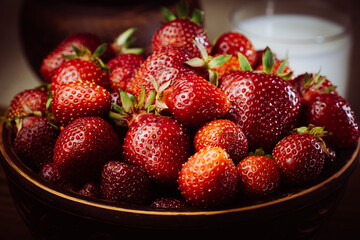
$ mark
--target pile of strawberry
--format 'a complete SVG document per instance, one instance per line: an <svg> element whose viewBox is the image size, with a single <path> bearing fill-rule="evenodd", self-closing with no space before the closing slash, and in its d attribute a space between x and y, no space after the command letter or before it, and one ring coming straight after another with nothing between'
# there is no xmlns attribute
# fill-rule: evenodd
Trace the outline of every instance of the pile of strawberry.
<svg viewBox="0 0 360 240"><path fill-rule="evenodd" d="M358 124L353 111L346 100L337 93L333 84L319 73L306 73L294 77L286 60L279 60L269 49L256 50L245 36L236 32L223 33L215 43L211 44L201 24L202 11L194 10L192 17L188 17L189 7L181 1L176 16L164 8L163 12L168 21L154 33L152 41L152 52L146 55L138 48L131 48L133 28L126 31L111 43L103 43L97 36L87 33L73 34L61 42L43 61L41 68L44 83L37 88L25 90L17 94L11 102L6 118L14 134L14 149L21 160L47 181L85 196L104 199L112 202L147 205L157 208L179 208L192 206L206 208L222 206L246 199L260 199L278 192L281 186L299 186L310 183L319 177L325 168L330 168L337 160L336 153L341 149L355 146L359 138Z"/></svg>

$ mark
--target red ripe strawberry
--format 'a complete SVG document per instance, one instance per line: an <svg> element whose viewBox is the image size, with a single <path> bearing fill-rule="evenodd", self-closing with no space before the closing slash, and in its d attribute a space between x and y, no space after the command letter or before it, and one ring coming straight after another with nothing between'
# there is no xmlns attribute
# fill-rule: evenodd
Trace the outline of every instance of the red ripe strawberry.
<svg viewBox="0 0 360 240"><path fill-rule="evenodd" d="M34 114L40 116L44 115L46 110L47 96L46 91L38 89L27 89L15 95L11 101L8 110L8 114L7 118L10 120L15 120L16 118L20 118L28 116Z"/></svg>
<svg viewBox="0 0 360 240"><path fill-rule="evenodd" d="M46 82L51 82L51 77L55 69L56 69L65 62L69 60L69 59L63 57L67 55L71 55L75 53L71 45L73 45L80 49L83 44L88 49L92 52L95 51L98 46L102 44L101 40L95 35L90 33L76 33L69 36L65 39L50 53L43 59L40 70L42 76Z"/></svg>
<svg viewBox="0 0 360 240"><path fill-rule="evenodd" d="M111 97L109 92L100 86L96 84L88 82L78 81L74 81L69 83L63 84L58 87L54 93L52 104L52 112L54 117L61 125L65 125L69 123L75 119L80 117L91 116L98 116L102 117L106 115L110 109L111 105Z"/></svg>
<svg viewBox="0 0 360 240"><path fill-rule="evenodd" d="M54 184L64 189L75 192L76 187L72 184L60 174L58 167L54 162L47 162L49 163L45 163L41 168L38 174L41 178L48 182L52 184Z"/></svg>
<svg viewBox="0 0 360 240"><path fill-rule="evenodd" d="M102 171L101 180L101 192L103 197L108 200L116 202L123 202L133 204L145 204L149 203L152 196L152 184L149 178L143 170L138 167L127 164L123 162L115 161L110 161L106 163Z"/></svg>
<svg viewBox="0 0 360 240"><path fill-rule="evenodd" d="M33 170L37 171L46 163L52 161L53 152L53 148L59 134L59 131L49 123L46 117L36 117L36 119L32 120L30 126L22 127L15 137L14 142L14 149L16 153L23 162Z"/></svg>
<svg viewBox="0 0 360 240"><path fill-rule="evenodd" d="M49 162L47 163L46 163L41 167L39 172L39 176L45 180L51 183L53 183L60 186L61 185L66 181L63 179L62 178L56 164L53 162Z"/></svg>
<svg viewBox="0 0 360 240"><path fill-rule="evenodd" d="M200 24L202 15L199 10L195 9L194 12L193 18L189 19L188 16L188 7L185 2L181 2L178 6L178 18L167 9L163 9L163 13L165 17L168 21L165 23L157 30L152 39L152 47L153 51L159 50L165 46L170 45L170 44L187 48L191 54L195 57L202 57L199 50L194 42L195 41L200 44L205 48L207 53L210 54L211 50L211 44L204 29Z"/></svg>
<svg viewBox="0 0 360 240"><path fill-rule="evenodd" d="M171 118L163 116L159 116L149 113L151 114L141 114L130 122L129 129L125 137L123 147L123 151L125 162L135 165L141 168L156 182L166 185L175 185L178 177L178 173L182 165L188 158L190 154L190 142L189 137L185 128L175 120Z"/></svg>
<svg viewBox="0 0 360 240"><path fill-rule="evenodd" d="M302 103L307 106L311 103L316 96L323 93L330 93L338 95L337 91L334 89L336 88L332 83L332 82L325 77L320 75L320 73L314 74L310 73L305 73L300 75L289 81L297 90L299 93L302 99Z"/></svg>
<svg viewBox="0 0 360 240"><path fill-rule="evenodd" d="M241 180L240 183L240 188L242 192L246 197L255 198L261 198L268 195L272 194L278 190L280 186L280 175L274 160L267 156L263 155L259 155L255 154L246 157L238 163L236 167Z"/></svg>
<svg viewBox="0 0 360 240"><path fill-rule="evenodd" d="M18 119L15 120L15 124L12 125L13 131L13 132L16 136L18 132L23 128L29 127L29 126L33 125L34 122L38 121L39 117L40 116L33 115L35 116L28 116Z"/></svg>
<svg viewBox="0 0 360 240"><path fill-rule="evenodd" d="M210 147L220 147L224 149L228 153L235 164L237 163L247 155L248 151L248 142L245 135L239 126L229 120L225 119L217 119L209 122L202 126L196 133L194 139L194 147L196 151L200 151L202 149Z"/></svg>
<svg viewBox="0 0 360 240"><path fill-rule="evenodd" d="M155 109L154 102L156 93L153 89L146 98L145 88L143 88L137 100L125 92L120 90L121 106L114 105L115 110L120 113L114 111L110 111L110 118L114 120L116 124L128 126L128 130L124 139L123 146L123 153L125 162L132 164L141 168L148 174L150 178L161 185L172 186L176 184L178 173L181 167L182 163L186 161L190 154L191 146L189 137L187 131L182 125L172 118L154 114L151 111Z"/></svg>
<svg viewBox="0 0 360 240"><path fill-rule="evenodd" d="M211 207L218 206L229 203L231 201L235 198L238 192L239 184L239 176L236 171L236 168L226 151L218 147L210 148L203 149L191 156L183 165L178 178L179 189L186 200L191 205L205 207Z"/></svg>
<svg viewBox="0 0 360 240"><path fill-rule="evenodd" d="M145 60L143 56L141 55L130 53L126 54L122 54L114 57L110 59L107 63L108 66L111 72L115 67L120 66L125 68L136 72L137 70L144 61Z"/></svg>
<svg viewBox="0 0 360 240"><path fill-rule="evenodd" d="M211 48L211 44L204 29L199 25L187 19L176 19L166 23L159 29L157 31L153 37L152 42L152 47L153 51L156 51L167 45L172 44L184 47L188 49L193 56L201 57L200 52L193 41L194 40L203 45L208 53L210 54Z"/></svg>
<svg viewBox="0 0 360 240"><path fill-rule="evenodd" d="M262 148L266 151L271 150L278 140L294 128L298 121L300 113L300 97L296 90L288 83L280 77L275 75L248 71L234 71L225 75L221 80L220 87L230 99L231 106L225 117L237 124L244 131L249 143L249 149L253 150L258 148Z"/></svg>
<svg viewBox="0 0 360 240"><path fill-rule="evenodd" d="M310 130L296 132L290 135L285 137L278 142L273 150L272 155L280 173L281 179L288 184L294 185L298 185L311 182L317 178L323 169L325 159L325 155L323 141L320 140L323 128L312 128L315 129L319 129L314 132Z"/></svg>
<svg viewBox="0 0 360 240"><path fill-rule="evenodd" d="M110 69L109 79L111 87L111 91L118 91L118 89L122 89L122 90L127 92L131 91L131 86L133 79L136 75L137 72L141 65L145 60L143 56L135 54L130 53L128 54L122 54L115 57L109 60L107 64Z"/></svg>
<svg viewBox="0 0 360 240"><path fill-rule="evenodd" d="M59 170L60 174L66 178L83 182L93 178L99 175L102 167L109 159L113 159L118 156L121 148L116 134L111 125L104 120L98 117L83 117L75 120L66 126L61 132L54 147L54 155L53 159Z"/></svg>
<svg viewBox="0 0 360 240"><path fill-rule="evenodd" d="M109 77L108 73L99 66L92 61L80 59L81 58L75 58L77 59L72 59L66 62L60 66L54 73L52 77L51 84L51 88L52 92L56 91L56 90L60 85L71 82L79 80L91 82L101 86L108 90L112 89L110 87Z"/></svg>
<svg viewBox="0 0 360 240"><path fill-rule="evenodd" d="M327 154L325 155L324 170L327 169L332 168L337 162L337 154L334 148L328 145L326 145L326 150Z"/></svg>
<svg viewBox="0 0 360 240"><path fill-rule="evenodd" d="M314 98L306 112L306 122L318 126L322 126L332 134L323 138L334 148L350 147L355 146L359 140L359 128L357 120L354 112L348 102L342 97L336 94L327 93L325 94L319 94Z"/></svg>
<svg viewBox="0 0 360 240"><path fill-rule="evenodd" d="M250 40L245 36L244 35L237 32L229 32L222 34L216 41L214 46L212 50L213 55L220 54L230 54L236 57L238 53L240 53L245 56L248 60L251 66L254 67L256 63L257 59L257 53L254 48Z"/></svg>
<svg viewBox="0 0 360 240"><path fill-rule="evenodd" d="M151 207L155 208L170 209L181 209L186 207L186 203L180 199L168 197L163 197L155 199L151 204Z"/></svg>
<svg viewBox="0 0 360 240"><path fill-rule="evenodd" d="M131 86L133 78L135 75L137 73L127 68L119 66L116 66L111 72L109 76L109 79L111 87L111 92L118 92L119 90L120 89L126 92L130 92L128 91L131 90Z"/></svg>
<svg viewBox="0 0 360 240"><path fill-rule="evenodd" d="M176 82L170 87L165 90L160 98L160 101L164 102L175 119L186 126L191 127L197 127L206 122L223 116L230 108L230 103L226 95L218 88L200 76L192 75L187 75L176 80Z"/></svg>
<svg viewBox="0 0 360 240"><path fill-rule="evenodd" d="M188 75L205 75L202 69L198 69L191 67L184 62L189 60L193 57L186 48L172 45L168 45L155 52L148 57L141 66L138 71L133 81L131 92L134 96L138 96L144 86L146 93L147 93L155 88L150 78L154 78L159 86L160 86L169 81L171 81L171 85L179 78Z"/></svg>

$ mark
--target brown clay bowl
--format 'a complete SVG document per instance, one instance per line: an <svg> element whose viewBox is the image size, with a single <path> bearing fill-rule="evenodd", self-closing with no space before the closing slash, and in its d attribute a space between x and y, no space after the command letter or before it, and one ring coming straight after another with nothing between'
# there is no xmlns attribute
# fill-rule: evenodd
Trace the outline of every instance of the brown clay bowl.
<svg viewBox="0 0 360 240"><path fill-rule="evenodd" d="M315 183L295 189L284 190L270 198L254 202L239 202L238 204L224 208L214 209L155 210L146 206L136 206L129 204L114 204L102 200L92 199L61 189L46 182L40 178L33 172L18 158L13 150L10 132L3 123L0 127L0 146L2 155L1 163L6 173L10 190L17 209L23 219L36 239L119 239L125 236L153 236L159 238L174 236L182 236L191 238L197 235L202 236L227 235L238 234L256 239L273 239L276 235L276 239L295 239L311 237L323 226L331 215L341 197L350 176L357 164L359 153L360 143L354 148L344 149L338 153L338 166L324 172Z"/></svg>

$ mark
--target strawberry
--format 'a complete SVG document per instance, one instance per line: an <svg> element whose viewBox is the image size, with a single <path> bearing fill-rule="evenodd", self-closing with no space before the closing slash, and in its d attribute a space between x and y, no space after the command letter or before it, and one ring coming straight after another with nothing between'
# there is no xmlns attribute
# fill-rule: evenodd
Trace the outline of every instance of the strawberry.
<svg viewBox="0 0 360 240"><path fill-rule="evenodd" d="M258 148L262 148L266 151L270 151L280 138L287 134L290 130L294 128L298 121L300 113L300 97L296 90L288 83L280 77L272 74L259 73L248 71L234 71L225 75L220 81L220 87L230 99L231 105L229 110L225 117L237 124L244 132L248 140L249 146L249 150L253 150Z"/></svg>
<svg viewBox="0 0 360 240"><path fill-rule="evenodd" d="M146 99L145 89L143 88L137 99L120 90L121 106L116 106L117 114L111 111L110 117L118 124L128 126L128 130L124 139L123 148L124 161L130 164L140 167L148 174L150 178L156 182L166 186L171 186L175 185L181 165L186 161L190 154L190 148L191 146L189 136L186 128L176 120L169 117L154 114L152 111L156 107L152 104L155 99L155 90L151 91Z"/></svg>
<svg viewBox="0 0 360 240"><path fill-rule="evenodd" d="M103 117L107 114L110 109L111 105L110 106L111 97L110 93L102 87L96 84L90 82L78 80L60 85L56 90L53 97L52 104L52 112L54 117L61 125L65 125L76 119L76 118L88 116L98 116Z"/></svg>
<svg viewBox="0 0 360 240"><path fill-rule="evenodd" d="M39 173L38 173L41 178L51 183L61 186L65 181L60 174L60 173L57 166L54 162L47 162L49 163L45 163L40 169Z"/></svg>
<svg viewBox="0 0 360 240"><path fill-rule="evenodd" d="M237 173L236 168L226 151L218 147L209 148L203 149L191 156L183 165L179 174L178 182L181 193L185 198L187 203L194 206L209 207L221 206L230 202L235 198L238 192L239 184L239 176Z"/></svg>
<svg viewBox="0 0 360 240"><path fill-rule="evenodd" d="M97 176L100 172L103 165L108 161L117 157L119 154L121 146L115 132L109 123L99 117L81 117L68 124L61 132L54 146L54 155L53 160L57 166L61 175L68 179L78 182L79 181L84 182Z"/></svg>
<svg viewBox="0 0 360 240"><path fill-rule="evenodd" d="M152 196L152 184L149 178L143 170L138 167L127 164L123 162L117 161L108 161L103 168L101 178L101 192L103 197L107 200L115 202L124 202L132 204L145 204L149 203Z"/></svg>
<svg viewBox="0 0 360 240"><path fill-rule="evenodd" d="M323 93L327 93L338 94L336 90L336 86L334 86L332 82L324 76L321 76L319 71L317 74L307 73L301 74L289 81L297 90L302 98L302 103L306 105L309 105L315 97L319 94Z"/></svg>
<svg viewBox="0 0 360 240"><path fill-rule="evenodd" d="M138 96L141 91L141 88L144 87L146 92L147 93L155 88L150 78L154 78L159 86L160 86L169 81L171 81L171 85L179 78L190 74L195 75L205 76L203 69L194 68L184 63L194 57L190 53L186 48L173 45L168 45L156 51L149 56L144 62L139 69L133 81L132 88L129 92L135 96Z"/></svg>
<svg viewBox="0 0 360 240"><path fill-rule="evenodd" d="M30 115L45 116L47 99L47 94L45 90L39 89L28 89L20 92L15 95L11 101L8 109L8 113L7 118L11 121L16 119L25 117Z"/></svg>
<svg viewBox="0 0 360 240"><path fill-rule="evenodd" d="M175 120L168 117L151 114L142 114L130 123L128 132L126 134L123 146L123 150L125 162L138 166L143 169L153 180L161 184L168 185L175 185L178 175L178 173L181 168L182 164L186 161L190 154L190 142L188 134L185 128Z"/></svg>
<svg viewBox="0 0 360 240"><path fill-rule="evenodd" d="M235 164L237 163L247 155L248 151L248 142L246 137L241 128L234 123L229 120L225 119L218 119L209 122L203 125L196 133L194 139L194 147L196 151L209 147L220 147L224 149L228 153Z"/></svg>
<svg viewBox="0 0 360 240"><path fill-rule="evenodd" d="M186 207L186 203L182 200L175 198L165 197L161 197L156 199L151 203L151 207L155 208L170 209L181 209Z"/></svg>
<svg viewBox="0 0 360 240"><path fill-rule="evenodd" d="M91 61L87 61L79 59L73 59L61 65L55 72L52 78L51 87L53 93L60 85L71 82L79 80L91 82L101 86L109 91L110 89L109 75L99 67Z"/></svg>
<svg viewBox="0 0 360 240"><path fill-rule="evenodd" d="M260 149L255 151L255 153L250 153L250 155L241 160L236 167L236 168L241 180L240 183L240 188L243 195L247 197L254 198L261 198L272 194L278 190L280 186L280 175L274 160L270 158L270 156L266 155L262 149Z"/></svg>
<svg viewBox="0 0 360 240"><path fill-rule="evenodd" d="M329 136L323 137L325 141L335 148L351 147L356 145L359 140L359 127L356 118L355 114L350 105L344 98L336 94L328 93L323 93L325 94L320 94L315 97L306 111L306 122L318 126L322 126L331 133Z"/></svg>
<svg viewBox="0 0 360 240"><path fill-rule="evenodd" d="M61 84L67 83L78 80L87 81L97 84L101 86L110 91L110 85L108 72L108 68L102 61L100 57L104 52L106 48L106 45L100 45L95 51L94 53L91 53L89 49L86 49L83 45L81 50L74 47L75 55L67 55L66 57L70 58L70 60L64 63L57 68L54 72L51 79L51 86L52 94Z"/></svg>
<svg viewBox="0 0 360 240"><path fill-rule="evenodd" d="M51 184L53 184L67 190L75 192L76 186L71 183L62 175L60 173L58 166L53 162L48 162L43 165L40 169L38 173L39 177Z"/></svg>
<svg viewBox="0 0 360 240"><path fill-rule="evenodd" d="M59 134L58 130L49 123L46 117L33 117L37 119L32 120L30 126L22 127L18 132L14 140L14 150L21 160L25 162L25 164L36 171L37 171L46 163L52 161L53 152L53 148Z"/></svg>
<svg viewBox="0 0 360 240"><path fill-rule="evenodd" d="M218 88L200 76L194 75L188 75L178 79L172 86L166 89L160 94L159 101L164 102L168 108L173 117L181 123L188 127L198 127L204 123L214 119L222 117L227 112L230 107L230 103L226 95Z"/></svg>
<svg viewBox="0 0 360 240"><path fill-rule="evenodd" d="M216 40L214 47L213 45L212 53L213 55L220 54L230 54L234 56L237 56L239 52L240 53L244 55L248 60L251 66L254 67L256 63L257 57L257 53L254 48L251 41L245 36L243 34L236 32L227 32L223 34Z"/></svg>
<svg viewBox="0 0 360 240"><path fill-rule="evenodd" d="M165 23L157 30L152 39L152 47L153 51L159 50L165 46L170 45L170 44L187 48L192 55L199 57L201 56L199 50L194 42L195 41L199 44L203 45L209 55L211 51L211 44L204 29L200 24L202 16L201 12L197 9L195 10L192 19L188 18L188 6L183 0L178 6L178 18L168 10L163 7L163 13L168 21Z"/></svg>
<svg viewBox="0 0 360 240"><path fill-rule="evenodd" d="M109 80L111 87L111 91L118 91L119 88L127 92L131 90L131 85L134 77L135 77L137 72L141 65L145 60L143 56L131 53L126 54L122 54L115 57L109 60L107 64L110 70Z"/></svg>
<svg viewBox="0 0 360 240"><path fill-rule="evenodd" d="M122 54L114 57L110 59L107 63L108 66L111 72L115 67L120 66L136 71L144 61L145 60L143 56L141 55L130 53L126 54Z"/></svg>
<svg viewBox="0 0 360 240"><path fill-rule="evenodd" d="M21 118L19 118L15 120L15 124L12 125L13 132L15 136L16 136L21 129L31 126L41 117L35 115L33 116L28 116ZM11 124L10 122L10 124L9 127ZM6 119L5 121L7 121ZM50 121L49 122L50 124Z"/></svg>
<svg viewBox="0 0 360 240"><path fill-rule="evenodd" d="M73 45L80 49L83 44L87 48L92 52L96 50L96 48L102 44L102 43L98 36L90 33L74 33L65 39L50 53L43 59L40 69L41 74L43 78L47 82L51 82L51 78L55 69L56 69L65 62L69 60L63 56L75 54L75 52L72 46Z"/></svg>
<svg viewBox="0 0 360 240"><path fill-rule="evenodd" d="M83 196L89 197L92 198L100 198L101 196L100 187L98 183L92 181L85 184L77 191L77 193Z"/></svg>
<svg viewBox="0 0 360 240"><path fill-rule="evenodd" d="M115 57L109 60L107 64L110 70L109 80L111 87L111 91L118 91L119 88L127 92L131 90L131 85L134 77L135 77L138 70L145 59L142 55L131 53L122 54Z"/></svg>
<svg viewBox="0 0 360 240"><path fill-rule="evenodd" d="M326 147L322 138L326 133L322 127L316 127L312 126L310 127L304 127L298 128L290 135L285 137L278 142L273 150L272 155L277 167L279 170L281 178L286 183L292 185L298 185L308 183L315 180L318 177L322 170L324 165L326 151Z"/></svg>
<svg viewBox="0 0 360 240"><path fill-rule="evenodd" d="M109 76L109 79L111 87L111 92L116 92L120 89L127 92L132 89L131 88L132 80L136 73L136 71L132 71L132 70L125 67L120 66L116 66L111 72Z"/></svg>
<svg viewBox="0 0 360 240"><path fill-rule="evenodd" d="M333 167L337 162L337 154L334 148L330 146L327 143L326 148L327 155L326 153L325 157L324 166L324 171L325 169L329 169Z"/></svg>

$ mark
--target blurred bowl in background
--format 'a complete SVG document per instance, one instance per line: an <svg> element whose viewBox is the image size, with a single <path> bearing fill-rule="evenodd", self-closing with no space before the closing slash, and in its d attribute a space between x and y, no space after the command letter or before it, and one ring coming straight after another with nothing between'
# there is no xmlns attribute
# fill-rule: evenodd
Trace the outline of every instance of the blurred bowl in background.
<svg viewBox="0 0 360 240"><path fill-rule="evenodd" d="M126 1L120 0L54 0L50 1L44 0L24 0L21 8L19 22L20 36L25 57L34 71L40 77L39 71L42 60L48 54L64 39L71 34L79 32L88 32L98 35L103 42L112 43L117 36L128 28L133 27L138 29L133 35L136 39L134 46L146 48L147 52L151 51L150 46L152 36L165 20L160 10L163 6L169 8L174 14L179 0L151 0L153 1L139 0ZM189 9L201 8L198 0L189 0Z"/></svg>

